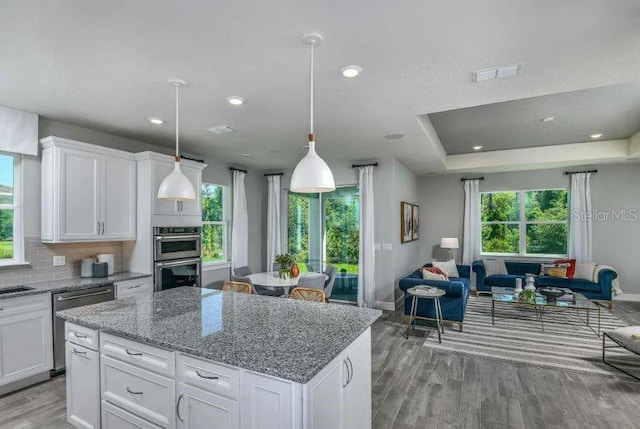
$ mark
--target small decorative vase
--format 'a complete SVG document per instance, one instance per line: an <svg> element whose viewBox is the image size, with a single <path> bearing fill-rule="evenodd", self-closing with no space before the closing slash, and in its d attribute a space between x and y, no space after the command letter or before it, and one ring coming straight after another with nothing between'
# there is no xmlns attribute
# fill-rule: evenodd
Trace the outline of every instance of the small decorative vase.
<svg viewBox="0 0 640 429"><path fill-rule="evenodd" d="M526 277L526 284L524 289L527 290L536 290L535 285L535 276L528 274Z"/></svg>
<svg viewBox="0 0 640 429"><path fill-rule="evenodd" d="M289 278L290 274L290 271L288 270L280 270L279 272L279 276L281 279L285 279Z"/></svg>
<svg viewBox="0 0 640 429"><path fill-rule="evenodd" d="M300 275L300 271L299 268L296 263L293 263L290 270L290 274L292 278L296 278Z"/></svg>

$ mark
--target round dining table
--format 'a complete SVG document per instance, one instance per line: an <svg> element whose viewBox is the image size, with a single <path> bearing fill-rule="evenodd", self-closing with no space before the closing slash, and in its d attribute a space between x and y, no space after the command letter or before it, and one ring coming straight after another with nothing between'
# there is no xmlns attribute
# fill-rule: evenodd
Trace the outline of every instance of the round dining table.
<svg viewBox="0 0 640 429"><path fill-rule="evenodd" d="M328 278L327 274L314 272L306 272L295 278L284 279L279 277L279 273L276 271L271 272L266 272L256 273L248 275L254 285L255 285L271 289L283 288L285 297L288 297L290 288L297 286L301 278L305 277L308 278L313 278L322 277L326 281Z"/></svg>

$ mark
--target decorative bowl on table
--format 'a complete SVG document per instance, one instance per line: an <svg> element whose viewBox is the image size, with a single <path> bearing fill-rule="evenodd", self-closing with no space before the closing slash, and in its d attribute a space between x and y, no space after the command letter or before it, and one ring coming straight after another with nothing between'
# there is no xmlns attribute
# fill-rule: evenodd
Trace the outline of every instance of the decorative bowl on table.
<svg viewBox="0 0 640 429"><path fill-rule="evenodd" d="M544 287L537 290L542 295L547 299L547 302L551 303L556 302L557 298L562 297L565 293L565 291L561 289L552 287Z"/></svg>

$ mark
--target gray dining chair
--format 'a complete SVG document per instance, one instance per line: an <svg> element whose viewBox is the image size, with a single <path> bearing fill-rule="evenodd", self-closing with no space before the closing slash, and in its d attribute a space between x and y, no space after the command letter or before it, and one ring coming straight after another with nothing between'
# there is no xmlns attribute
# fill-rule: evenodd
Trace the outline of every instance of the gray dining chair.
<svg viewBox="0 0 640 429"><path fill-rule="evenodd" d="M325 284L325 280L323 276L312 276L314 277L305 276L305 274L302 274L299 279L298 286L311 289L317 289L324 290Z"/></svg>
<svg viewBox="0 0 640 429"><path fill-rule="evenodd" d="M234 269L234 275L231 276L231 280L234 281L247 283L251 285L253 290L253 293L266 296L278 296L278 293L274 290L262 287L258 285L254 285L250 277L247 277L252 274L251 269L247 266L242 266Z"/></svg>
<svg viewBox="0 0 640 429"><path fill-rule="evenodd" d="M336 278L337 272L337 268L332 265L327 265L326 270L325 268L324 274L328 276L328 278L324 284L324 290L325 296L327 300L330 298L334 285Z"/></svg>

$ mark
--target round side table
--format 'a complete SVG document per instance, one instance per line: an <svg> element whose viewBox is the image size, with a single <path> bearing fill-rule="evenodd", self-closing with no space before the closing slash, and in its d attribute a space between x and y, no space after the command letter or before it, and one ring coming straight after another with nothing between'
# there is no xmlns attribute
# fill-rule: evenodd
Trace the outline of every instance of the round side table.
<svg viewBox="0 0 640 429"><path fill-rule="evenodd" d="M436 316L436 325L439 343L441 343L441 330L444 335L444 331L442 313L440 303L440 297L446 294L445 290L438 289L434 292L429 293L423 292L419 289L411 288L406 291L412 296L411 309L408 326L406 332L406 339L409 339L409 333L411 328L415 329L414 323L415 321L419 299L434 299L434 304Z"/></svg>

